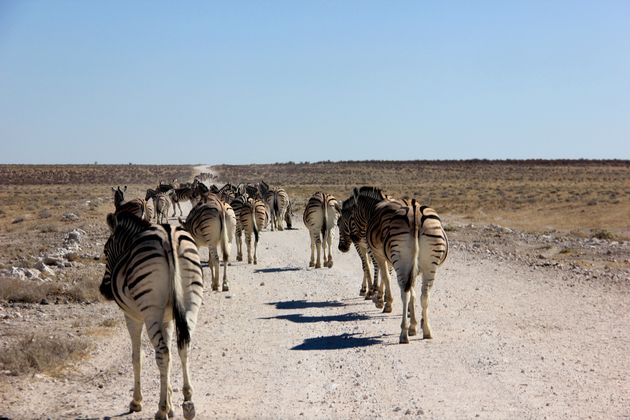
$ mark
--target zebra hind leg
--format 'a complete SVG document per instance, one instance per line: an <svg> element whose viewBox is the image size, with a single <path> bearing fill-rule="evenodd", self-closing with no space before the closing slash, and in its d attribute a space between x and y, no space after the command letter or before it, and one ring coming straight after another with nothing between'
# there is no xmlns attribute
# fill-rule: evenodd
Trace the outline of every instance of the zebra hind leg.
<svg viewBox="0 0 630 420"><path fill-rule="evenodd" d="M183 387L184 401L182 405L183 413L184 418L188 420L195 417L195 409L194 405L192 401L192 397L193 389L190 383L190 377L188 363L188 354L189 344L188 344L178 350L182 368L183 380L184 384Z"/></svg>
<svg viewBox="0 0 630 420"><path fill-rule="evenodd" d="M432 339L432 334L431 329L429 323L428 315L429 295L430 290L433 284L434 278L432 275L425 275L423 272L422 281L422 292L421 297L422 315L421 324L423 332L423 339Z"/></svg>
<svg viewBox="0 0 630 420"><path fill-rule="evenodd" d="M418 322L416 317L415 306L416 295L415 288L412 287L410 291L409 311L410 315L410 324L408 332L409 336L414 336L417 334L417 330Z"/></svg>
<svg viewBox="0 0 630 420"><path fill-rule="evenodd" d="M134 383L133 398L129 406L130 412L140 412L142 408L141 375L143 355L141 340L143 325L143 323L126 316L125 318L132 344L132 360L134 375Z"/></svg>

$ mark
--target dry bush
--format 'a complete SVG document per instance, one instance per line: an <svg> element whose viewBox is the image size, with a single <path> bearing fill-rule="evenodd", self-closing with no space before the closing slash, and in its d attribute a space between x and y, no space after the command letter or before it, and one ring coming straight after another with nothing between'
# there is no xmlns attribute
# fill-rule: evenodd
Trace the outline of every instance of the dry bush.
<svg viewBox="0 0 630 420"><path fill-rule="evenodd" d="M0 278L0 302L25 303L39 303L45 300L50 301L75 302L79 303L94 302L98 301L101 297L98 287L101 279L91 278L82 282L75 282L71 284L56 282L50 282L42 283L30 280L23 280L11 278Z"/></svg>
<svg viewBox="0 0 630 420"><path fill-rule="evenodd" d="M79 359L87 354L91 345L88 340L79 338L47 336L40 334L26 337L4 349L0 354L0 367L4 370L8 370L16 374L24 374L36 372L45 372L52 373L57 372L62 369L64 365L70 361Z"/></svg>
<svg viewBox="0 0 630 420"><path fill-rule="evenodd" d="M50 296L53 296L61 292L61 285L50 283L40 283L29 280L22 280L11 278L0 278L0 301L10 302L33 303L39 303Z"/></svg>

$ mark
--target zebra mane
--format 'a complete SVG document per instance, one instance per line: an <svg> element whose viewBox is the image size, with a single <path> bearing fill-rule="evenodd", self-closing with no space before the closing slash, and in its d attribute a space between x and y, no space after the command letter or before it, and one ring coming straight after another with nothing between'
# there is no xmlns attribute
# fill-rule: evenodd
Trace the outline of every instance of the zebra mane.
<svg viewBox="0 0 630 420"><path fill-rule="evenodd" d="M351 197L343 201L342 206L342 211L347 211L352 209L355 205L355 200L354 196L351 196Z"/></svg>
<svg viewBox="0 0 630 420"><path fill-rule="evenodd" d="M132 214L128 213L110 214L107 217L107 222L112 232L105 246L108 264L112 264L111 267L115 266L118 260L131 246L136 235L146 230L151 227L151 223Z"/></svg>
<svg viewBox="0 0 630 420"><path fill-rule="evenodd" d="M360 197L365 197L380 201L384 200L386 197L382 190L378 188L374 187L366 186L358 188L354 188L353 192L353 196L357 199Z"/></svg>

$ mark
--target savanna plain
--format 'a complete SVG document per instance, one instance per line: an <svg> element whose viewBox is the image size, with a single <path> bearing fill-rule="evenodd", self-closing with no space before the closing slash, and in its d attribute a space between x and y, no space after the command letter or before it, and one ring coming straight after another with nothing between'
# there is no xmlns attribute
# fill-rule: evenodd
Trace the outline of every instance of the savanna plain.
<svg viewBox="0 0 630 420"><path fill-rule="evenodd" d="M630 418L630 403L630 175L630 161L533 161L384 161L295 163L236 165L0 165L0 418L151 418L157 408L159 377L151 344L143 337L143 411L129 414L133 383L130 342L122 313L114 303L104 301L97 290L104 272L103 247L110 233L104 219L114 210L112 187L127 186L126 198L144 197L147 189L156 187L160 180L186 182L205 172L208 184L265 182L286 189L293 206L293 229L261 232L256 266L235 260L234 243L228 268L229 292L212 292L208 286L209 273L204 265L206 287L190 358L197 418L343 418ZM393 284L394 312L386 314L359 295L362 272L357 252L342 253L333 245L333 268L309 268L309 236L301 220L306 200L316 191L329 192L342 201L361 185L377 186L393 197L414 197L438 211L450 241L449 257L438 270L429 307L434 338L411 337L410 344L398 344L402 311L398 286ZM179 361L174 353L172 379L176 417L181 417L182 383ZM208 261L207 249L201 249L202 261Z"/></svg>

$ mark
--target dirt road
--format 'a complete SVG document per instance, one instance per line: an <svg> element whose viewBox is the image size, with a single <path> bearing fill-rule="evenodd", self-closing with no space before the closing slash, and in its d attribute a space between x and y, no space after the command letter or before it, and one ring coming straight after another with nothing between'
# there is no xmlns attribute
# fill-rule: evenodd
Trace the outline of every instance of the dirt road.
<svg viewBox="0 0 630 420"><path fill-rule="evenodd" d="M333 269L308 269L307 232L299 222L296 230L261 233L257 266L234 262L228 270L231 290L225 293L207 291L198 327L193 338L192 370L197 418L502 418L628 418L630 414L630 301L627 289L593 282L562 280L561 273L472 255L453 242L449 258L438 274L430 306L434 339L426 340L413 336L409 345L398 345L401 308L397 285L393 314L384 314L358 295L361 277L360 262L354 250L344 255L335 250ZM133 388L129 337L122 322L113 336L101 339L91 357L62 379L39 375L25 379L13 378L0 414L13 418L82 418L125 417ZM144 411L127 418L151 418L156 410L159 384L152 348L144 337L145 358L143 375ZM175 356L173 378L176 415L181 418L181 378L178 360ZM114 304L87 305L93 317L123 316Z"/></svg>

